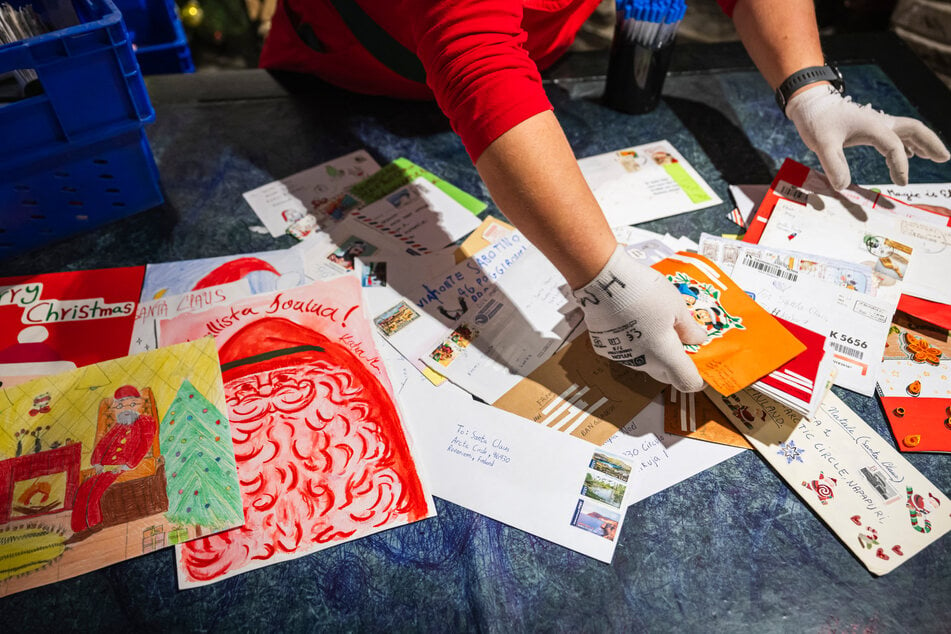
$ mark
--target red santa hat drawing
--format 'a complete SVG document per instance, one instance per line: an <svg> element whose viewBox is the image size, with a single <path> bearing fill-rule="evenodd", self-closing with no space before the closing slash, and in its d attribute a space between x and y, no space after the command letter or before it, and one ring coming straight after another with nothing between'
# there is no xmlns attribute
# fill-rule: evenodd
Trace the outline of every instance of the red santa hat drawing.
<svg viewBox="0 0 951 634"><path fill-rule="evenodd" d="M124 385L116 390L114 394L114 399L118 400L131 397L137 398L141 398L139 391L134 387L130 385Z"/></svg>
<svg viewBox="0 0 951 634"><path fill-rule="evenodd" d="M259 258L253 257L240 257L224 263L207 274L195 284L192 290L197 290L236 281L244 278L254 272L264 272L271 273L275 276L280 276L279 272L269 263Z"/></svg>

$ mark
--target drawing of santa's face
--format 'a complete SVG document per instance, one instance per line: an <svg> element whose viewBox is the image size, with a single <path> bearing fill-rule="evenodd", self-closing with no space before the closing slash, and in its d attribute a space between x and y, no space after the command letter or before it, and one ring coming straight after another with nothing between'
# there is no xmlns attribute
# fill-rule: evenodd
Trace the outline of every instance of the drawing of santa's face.
<svg viewBox="0 0 951 634"><path fill-rule="evenodd" d="M136 421L141 415L146 413L146 403L145 399L137 395L130 395L120 398L114 398L110 404L110 409L119 424L130 424Z"/></svg>
<svg viewBox="0 0 951 634"><path fill-rule="evenodd" d="M255 561L267 560L282 553L315 550L323 545L426 517L428 507L393 401L379 380L345 346L285 319L263 319L236 333L220 350L226 394L246 520L244 527L185 544L181 558L188 574L195 580L211 580Z"/></svg>

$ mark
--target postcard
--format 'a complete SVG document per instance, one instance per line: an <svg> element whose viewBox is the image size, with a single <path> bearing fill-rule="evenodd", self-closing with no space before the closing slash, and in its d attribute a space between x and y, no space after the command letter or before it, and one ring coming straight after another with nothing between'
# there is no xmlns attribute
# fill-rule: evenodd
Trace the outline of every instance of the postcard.
<svg viewBox="0 0 951 634"><path fill-rule="evenodd" d="M0 278L0 386L9 387L37 377L60 373L101 361L126 356L133 330L145 267L125 267Z"/></svg>
<svg viewBox="0 0 951 634"><path fill-rule="evenodd" d="M479 214L487 208L487 204L405 158L400 157L385 166L376 173L362 181L354 185L350 193L359 200L361 206L375 202L420 178L424 178L435 186L475 216Z"/></svg>
<svg viewBox="0 0 951 634"><path fill-rule="evenodd" d="M314 272L307 262L307 245L299 244L287 249L147 264L142 285L140 303L136 314L129 354L158 348L158 322L184 313L204 311L251 295L296 287L315 280ZM346 271L327 262L326 267L333 272L324 276L338 276Z"/></svg>
<svg viewBox="0 0 951 634"><path fill-rule="evenodd" d="M787 280L794 282L801 276L812 277L865 295L878 296L878 281L871 267L842 260L781 248L771 247L705 234L701 234L698 252L713 261L730 276L738 262L748 260L758 269L780 280Z"/></svg>
<svg viewBox="0 0 951 634"><path fill-rule="evenodd" d="M932 213L936 216L931 220L936 224L944 224L951 227L951 183L930 183L924 184L912 183L902 186L891 183L862 185L862 187L894 200L900 201L904 203ZM940 222L943 215L944 223Z"/></svg>
<svg viewBox="0 0 951 634"><path fill-rule="evenodd" d="M212 583L257 568L293 559L341 543L432 516L435 510L411 440L396 402L391 382L374 343L371 325L362 311L360 280L350 274L333 280L260 295L200 313L183 314L160 323L161 344L213 335L219 350L226 401L230 415L245 515L245 525L176 549L180 588Z"/></svg>
<svg viewBox="0 0 951 634"><path fill-rule="evenodd" d="M243 193L245 200L262 221L272 236L277 237L284 235L290 225L314 213L325 214L333 202L345 196L349 188L381 169L375 160L364 150L359 150Z"/></svg>
<svg viewBox="0 0 951 634"><path fill-rule="evenodd" d="M861 418L830 391L814 418L804 418L753 390L745 390L726 398L707 388L706 394L734 423L760 454L827 525L870 572L876 575L885 575L934 542L951 529L950 500ZM751 429L739 422L737 410L744 408L753 414Z"/></svg>
<svg viewBox="0 0 951 634"><path fill-rule="evenodd" d="M569 294L565 280L545 256L518 232L499 238L473 256L450 268L436 269L435 276L421 279L422 270L408 270L403 283L394 282L385 288L366 289L367 311L388 341L408 359L422 361L426 366L489 403L494 402L552 355L581 320L581 314Z"/></svg>
<svg viewBox="0 0 951 634"><path fill-rule="evenodd" d="M712 206L723 202L700 175L668 141L662 140L581 159L578 162L583 174L612 227L635 224Z"/></svg>
<svg viewBox="0 0 951 634"><path fill-rule="evenodd" d="M786 330L778 321L755 302L721 270L713 262L697 254L681 252L652 266L665 276L681 293L692 315L707 330L707 340L701 345L685 345L704 380L722 394L731 394L749 385L790 360L805 350L805 346Z"/></svg>
<svg viewBox="0 0 951 634"><path fill-rule="evenodd" d="M95 363L0 390L0 511L0 596L70 578L143 554L244 524L234 450L217 353L211 337L193 341L137 355Z"/></svg>
<svg viewBox="0 0 951 634"><path fill-rule="evenodd" d="M401 407L426 469L432 476L432 494L600 561L610 562L617 544L621 521L628 505L627 492L639 486L638 461L600 448L571 435L557 434L520 417L477 401L467 392L449 382L437 388L423 378L402 356L384 342L379 350L396 390ZM664 460L663 447L653 436L641 436L624 445L650 464ZM595 525L592 510L606 518ZM606 473L607 464L617 465L619 470Z"/></svg>
<svg viewBox="0 0 951 634"><path fill-rule="evenodd" d="M875 209L905 217L930 225L941 226L951 226L945 213L940 207L931 208L927 205L917 206L903 202L900 196L890 196L867 186L851 185L841 192L836 192L823 174L791 159L787 158L762 197L749 224L749 231L743 236L744 241L755 243L759 241L776 203L782 199L800 204L823 208L831 202L827 198L833 199L831 203L834 207L845 207L854 211L858 209ZM860 214L853 214L854 218L860 218Z"/></svg>

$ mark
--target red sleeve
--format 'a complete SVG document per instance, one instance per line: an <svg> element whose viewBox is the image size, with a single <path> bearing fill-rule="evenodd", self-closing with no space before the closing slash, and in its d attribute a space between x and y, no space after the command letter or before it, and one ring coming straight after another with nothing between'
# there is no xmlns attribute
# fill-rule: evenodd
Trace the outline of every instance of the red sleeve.
<svg viewBox="0 0 951 634"><path fill-rule="evenodd" d="M734 10L738 0L716 0L721 9L728 17L732 18Z"/></svg>
<svg viewBox="0 0 951 634"><path fill-rule="evenodd" d="M526 35L522 28L522 0L425 0L415 3L413 16L417 53L426 71L427 81L440 107L463 142L474 163L488 145L509 129L534 115L552 108L542 86L539 70L525 47Z"/></svg>

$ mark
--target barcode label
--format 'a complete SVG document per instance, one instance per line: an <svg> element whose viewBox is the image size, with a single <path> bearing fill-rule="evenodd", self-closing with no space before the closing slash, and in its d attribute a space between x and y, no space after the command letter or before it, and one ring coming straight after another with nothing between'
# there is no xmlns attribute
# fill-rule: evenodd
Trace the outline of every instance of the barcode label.
<svg viewBox="0 0 951 634"><path fill-rule="evenodd" d="M801 189L785 181L780 181L777 185L774 191L780 196L801 204L806 204L808 201L808 194Z"/></svg>
<svg viewBox="0 0 951 634"><path fill-rule="evenodd" d="M834 351L859 360L863 359L864 355L861 350L833 341L828 341Z"/></svg>
<svg viewBox="0 0 951 634"><path fill-rule="evenodd" d="M794 282L798 280L798 272L789 270L779 265L756 259L754 255L747 253L744 256L744 266L749 266L756 270L767 274L771 276Z"/></svg>

